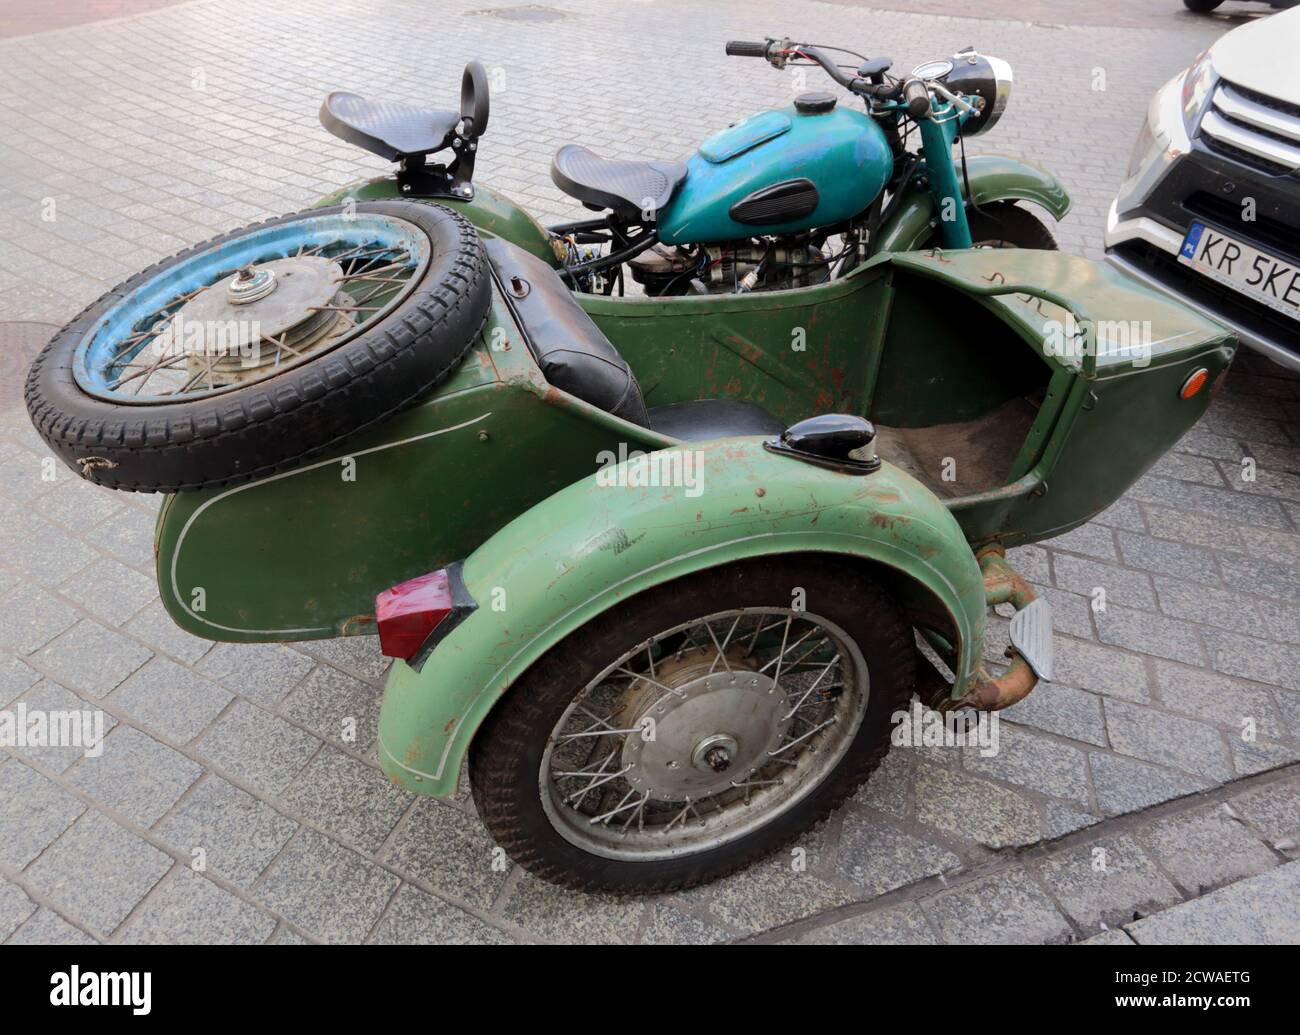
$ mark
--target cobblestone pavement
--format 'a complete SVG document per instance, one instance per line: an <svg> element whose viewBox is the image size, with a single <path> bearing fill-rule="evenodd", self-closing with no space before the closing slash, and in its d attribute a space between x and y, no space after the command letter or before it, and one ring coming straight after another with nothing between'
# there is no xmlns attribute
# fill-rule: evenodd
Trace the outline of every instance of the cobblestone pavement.
<svg viewBox="0 0 1300 1035"><path fill-rule="evenodd" d="M43 448L10 395L0 415L0 709L102 707L112 728L98 759L70 750L0 749L0 940L692 941L1289 940L1299 939L1300 733L1300 382L1249 358L1239 363L1205 419L1118 504L1087 526L1012 558L1050 598L1058 619L1058 679L1006 714L1000 753L896 749L870 784L802 846L806 869L783 855L714 885L675 897L623 900L572 895L492 864L492 848L468 801L418 801L386 783L372 753L384 663L370 639L252 647L206 644L177 631L162 614L151 575L154 499L97 490L60 469L56 482L41 480ZM612 154L676 156L720 125L789 96L790 83L758 63L725 60L722 40L778 32L888 50L900 66L977 41L1017 67L1017 97L987 147L1029 155L1060 174L1077 205L1058 233L1064 247L1097 257L1103 219L1150 92L1212 40L1218 25L1182 19L1164 30L1041 27L818 4L696 4L680 0L560 0L520 21L451 3L295 0L270 6L202 0L133 17L0 42L0 322L58 325L116 281L180 247L248 221L306 205L336 184L384 166L323 133L315 119L322 93L341 86L414 101L449 102L466 58L480 55L495 73L493 121L477 174L548 218L572 212L547 178L548 153L570 139ZM335 739L342 715L359 719L356 743ZM992 627L989 657L999 656L1006 622ZM1088 606L1095 587L1108 591L1105 614ZM1256 481L1240 477L1245 455L1257 460Z"/></svg>

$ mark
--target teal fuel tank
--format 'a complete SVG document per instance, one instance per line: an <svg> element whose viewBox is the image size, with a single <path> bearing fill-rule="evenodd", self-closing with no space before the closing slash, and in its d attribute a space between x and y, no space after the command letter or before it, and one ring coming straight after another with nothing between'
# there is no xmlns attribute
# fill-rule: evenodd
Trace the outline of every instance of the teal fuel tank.
<svg viewBox="0 0 1300 1035"><path fill-rule="evenodd" d="M884 134L867 113L837 106L833 94L802 95L788 108L759 113L707 139L687 162L689 175L657 220L660 241L669 244L705 243L753 236L789 233L843 221L863 211L884 188L893 171L893 157Z"/></svg>

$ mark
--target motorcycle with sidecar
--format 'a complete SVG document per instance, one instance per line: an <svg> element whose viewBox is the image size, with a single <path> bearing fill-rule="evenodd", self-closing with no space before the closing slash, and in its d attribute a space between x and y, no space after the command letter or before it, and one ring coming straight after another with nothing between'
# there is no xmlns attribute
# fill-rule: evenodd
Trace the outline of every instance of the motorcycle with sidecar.
<svg viewBox="0 0 1300 1035"><path fill-rule="evenodd" d="M188 250L117 287L58 334L32 365L26 396L35 427L78 474L106 487L164 493L155 538L162 603L179 627L208 639L250 643L375 634L391 663L374 746L385 774L415 794L455 795L464 764L485 826L515 861L547 880L590 891L663 893L738 869L806 831L860 787L889 750L892 721L916 694L937 709L1005 709L1052 675L1050 608L1006 560L1007 549L1067 532L1107 507L1201 416L1235 347L1225 328L1087 259L971 234L986 207L1031 197L1065 211L1059 186L972 159L965 177L951 151L962 122L999 112L999 77L973 82L955 74L972 51L895 81L867 62L854 74L822 64L902 139L912 123L924 156L862 184L893 199L844 216L812 174L814 200L717 172L733 161L782 184L809 166L762 152L782 140L810 146L799 121L837 116L798 108L732 126L647 208L600 163L564 166L585 202L608 205L601 225L547 231L469 175L486 117L471 70L460 114L435 127L459 156L440 168L423 161L429 113L327 105L343 122L391 145L403 168L394 176L352 186L318 208L261 223ZM987 608L1013 606L1006 668L982 660ZM614 295L624 269L653 250L657 270L640 297ZM728 48L783 61L818 49L772 40ZM680 236L696 220L714 220L700 238ZM715 254L732 250L728 285Z"/></svg>

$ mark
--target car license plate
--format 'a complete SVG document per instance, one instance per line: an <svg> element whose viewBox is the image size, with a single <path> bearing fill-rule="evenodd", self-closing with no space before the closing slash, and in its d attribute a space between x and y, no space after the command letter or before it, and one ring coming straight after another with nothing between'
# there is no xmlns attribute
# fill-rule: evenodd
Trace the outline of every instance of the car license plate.
<svg viewBox="0 0 1300 1035"><path fill-rule="evenodd" d="M1300 265L1274 257L1202 223L1191 224L1179 254L1179 261L1253 299L1294 319L1300 320Z"/></svg>

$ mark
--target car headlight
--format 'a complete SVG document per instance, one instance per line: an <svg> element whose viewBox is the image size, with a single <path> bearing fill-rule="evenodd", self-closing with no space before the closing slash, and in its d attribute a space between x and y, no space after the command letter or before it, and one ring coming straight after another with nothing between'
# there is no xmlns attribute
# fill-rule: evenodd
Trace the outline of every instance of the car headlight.
<svg viewBox="0 0 1300 1035"><path fill-rule="evenodd" d="M1184 123L1189 135L1194 132L1195 127L1214 87L1215 77L1209 49L1206 49L1192 64L1184 75L1181 96Z"/></svg>
<svg viewBox="0 0 1300 1035"><path fill-rule="evenodd" d="M1151 126L1149 118L1144 118L1138 135L1130 155L1126 171L1126 179L1130 178L1149 162L1153 154L1163 149L1162 145L1158 142Z"/></svg>

